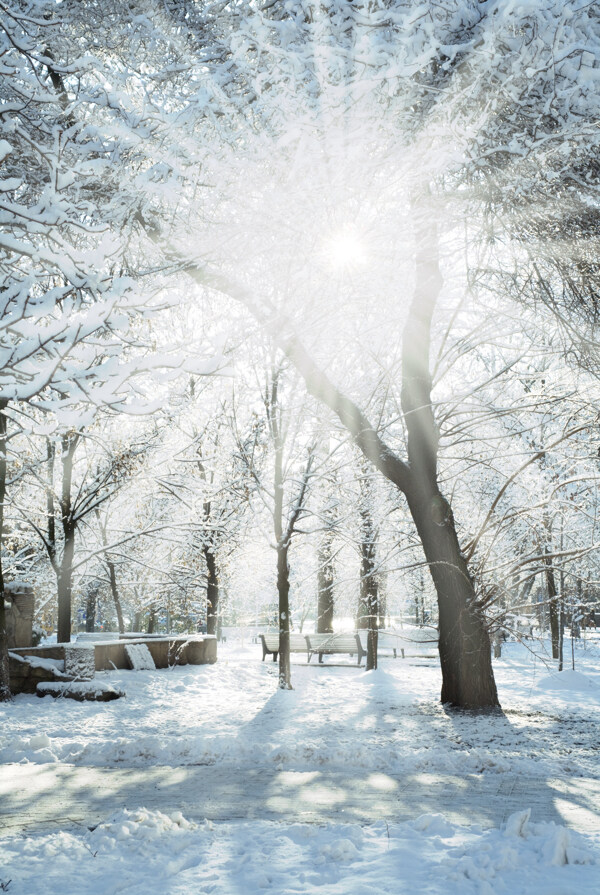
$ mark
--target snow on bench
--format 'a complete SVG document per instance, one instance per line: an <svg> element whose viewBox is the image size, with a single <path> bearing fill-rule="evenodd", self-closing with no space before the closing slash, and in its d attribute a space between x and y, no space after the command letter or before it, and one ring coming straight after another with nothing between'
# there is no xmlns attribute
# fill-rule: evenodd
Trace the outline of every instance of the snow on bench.
<svg viewBox="0 0 600 895"><path fill-rule="evenodd" d="M406 626L400 630L386 629L380 629L378 633L378 649L391 650L395 659L399 650L403 659L406 655L417 656L426 656L437 652L438 632L436 628L430 627Z"/></svg>
<svg viewBox="0 0 600 895"><path fill-rule="evenodd" d="M156 666L147 645L142 643L125 644L125 652L132 670L155 670Z"/></svg>
<svg viewBox="0 0 600 895"><path fill-rule="evenodd" d="M290 652L307 652L307 662L310 662L313 655L318 652L320 664L322 663L323 655L342 654L358 655L359 666L366 652L357 633L299 634L290 632ZM263 650L263 661L267 655L273 655L273 661L276 661L279 651L279 633L259 634Z"/></svg>
<svg viewBox="0 0 600 895"><path fill-rule="evenodd" d="M279 652L279 633L273 632L268 632L259 635L263 650L262 662L267 655L272 655L275 663ZM290 652L306 652L308 656L309 651L305 635L294 633L290 633Z"/></svg>
<svg viewBox="0 0 600 895"><path fill-rule="evenodd" d="M306 635L309 648L309 663L313 654L318 653L318 662L322 663L324 655L343 654L348 654L352 656L357 653L358 659L357 664L360 666L363 656L366 656L366 651L361 642L359 634L355 633L344 633L312 634Z"/></svg>

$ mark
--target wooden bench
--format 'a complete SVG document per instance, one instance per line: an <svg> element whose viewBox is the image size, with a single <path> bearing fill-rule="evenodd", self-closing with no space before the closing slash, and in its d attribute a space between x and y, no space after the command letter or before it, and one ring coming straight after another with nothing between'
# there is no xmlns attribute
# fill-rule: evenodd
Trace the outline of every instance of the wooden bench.
<svg viewBox="0 0 600 895"><path fill-rule="evenodd" d="M405 657L404 647L406 642L400 635L390 632L380 630L378 633L378 650L391 650L394 658L396 658L399 650L403 659Z"/></svg>
<svg viewBox="0 0 600 895"><path fill-rule="evenodd" d="M363 656L367 656L362 644L358 633L331 633L329 634L310 634L306 635L306 639L308 647L308 661L310 662L313 654L318 653L319 659L319 663L322 663L323 655L342 654L358 655L358 664L360 666Z"/></svg>
<svg viewBox="0 0 600 895"><path fill-rule="evenodd" d="M279 632L268 632L259 635L263 650L262 662L268 654L273 656L273 661L276 663L279 651ZM309 651L306 636L301 634L290 632L290 653L295 652L306 652L308 656Z"/></svg>
<svg viewBox="0 0 600 895"><path fill-rule="evenodd" d="M433 626L421 627L408 626L404 629L398 630L380 629L378 633L378 650L391 650L394 658L400 653L403 659L407 656L415 657L437 655L438 633Z"/></svg>

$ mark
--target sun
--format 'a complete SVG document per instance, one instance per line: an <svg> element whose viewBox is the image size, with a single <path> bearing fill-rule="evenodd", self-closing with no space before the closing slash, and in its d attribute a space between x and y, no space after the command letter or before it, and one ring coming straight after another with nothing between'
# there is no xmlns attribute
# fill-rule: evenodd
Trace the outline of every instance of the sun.
<svg viewBox="0 0 600 895"><path fill-rule="evenodd" d="M325 255L330 265L337 269L346 269L361 266L366 262L366 251L364 242L356 231L350 228L345 228L331 235L325 246Z"/></svg>

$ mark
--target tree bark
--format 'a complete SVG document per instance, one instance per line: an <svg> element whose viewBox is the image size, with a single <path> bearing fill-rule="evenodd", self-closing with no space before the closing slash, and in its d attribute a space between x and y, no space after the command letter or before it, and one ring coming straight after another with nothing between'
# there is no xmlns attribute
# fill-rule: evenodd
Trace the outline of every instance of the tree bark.
<svg viewBox="0 0 600 895"><path fill-rule="evenodd" d="M117 617L119 633L124 635L125 631L125 627L122 606L118 589L116 577L116 571L114 563L107 557L106 560L106 564L108 569L110 586Z"/></svg>
<svg viewBox="0 0 600 895"><path fill-rule="evenodd" d="M72 617L71 609L72 597L72 567L74 554L75 526L67 523L63 523L64 533L64 546L57 578L58 608L57 639L60 644L70 642Z"/></svg>
<svg viewBox="0 0 600 895"><path fill-rule="evenodd" d="M560 659L560 608L555 576L551 558L547 555L544 559L545 571L548 595L548 605L550 626L552 653L553 659ZM551 549L547 543L544 548L545 554L550 554Z"/></svg>
<svg viewBox="0 0 600 895"><path fill-rule="evenodd" d="M58 614L57 639L59 643L70 642L72 618L72 569L75 545L76 522L73 517L71 492L72 486L73 462L74 455L79 439L76 434L63 436L61 440L62 460L62 485L60 505L64 542L63 552L58 569L57 579L58 599Z"/></svg>
<svg viewBox="0 0 600 895"><path fill-rule="evenodd" d="M415 289L402 339L402 379L401 404L407 432L407 452L410 477L404 492L421 541L437 594L439 618L439 649L442 677L441 702L456 706L472 708L495 707L499 705L492 667L490 638L482 609L478 603L472 578L460 547L451 507L439 489L437 475L439 435L431 400L432 383L429 360L432 316L443 284L439 263L437 229L428 212L426 204L421 199L413 202L417 248Z"/></svg>
<svg viewBox="0 0 600 895"><path fill-rule="evenodd" d="M7 465L7 419L5 411L8 401L0 401L0 702L6 702L12 699L10 687L7 622L5 607L4 582L2 562L3 530L4 526L4 507L6 491Z"/></svg>
<svg viewBox="0 0 600 895"><path fill-rule="evenodd" d="M216 557L211 545L206 544L202 547L207 570L207 590L206 595L207 617L207 633L215 635L217 631L217 625L219 610L219 582L218 578Z"/></svg>
<svg viewBox="0 0 600 895"><path fill-rule="evenodd" d="M292 689L291 680L290 643L289 593L290 587L289 580L288 545L279 543L277 547L277 577L279 632L279 688L284 689Z"/></svg>
<svg viewBox="0 0 600 895"><path fill-rule="evenodd" d="M93 588L88 591L86 598L86 633L93 633L95 630L96 615L97 601L97 592L96 588Z"/></svg>
<svg viewBox="0 0 600 895"><path fill-rule="evenodd" d="M317 613L317 633L333 633L334 603L334 571L332 553L331 533L327 528L323 534L318 556L318 569L317 578L318 590Z"/></svg>

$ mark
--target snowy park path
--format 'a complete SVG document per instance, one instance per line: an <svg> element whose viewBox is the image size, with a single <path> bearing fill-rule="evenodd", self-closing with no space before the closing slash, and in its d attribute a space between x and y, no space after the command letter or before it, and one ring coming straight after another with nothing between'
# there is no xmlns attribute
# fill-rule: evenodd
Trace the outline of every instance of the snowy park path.
<svg viewBox="0 0 600 895"><path fill-rule="evenodd" d="M511 814L528 806L535 821L552 821L582 832L600 833L600 787L597 779L525 777L520 775L456 775L425 773L396 778L385 773L356 774L339 771L278 771L272 768L241 769L228 766L124 768L83 767L60 764L5 765L0 782L0 826L5 835L64 829L74 825L93 827L119 809L143 807L168 813L180 810L189 821L248 819L316 823L329 821L368 823L379 821L398 822L412 820L425 813L442 813L451 823L463 826L478 825L485 829L500 826Z"/></svg>

